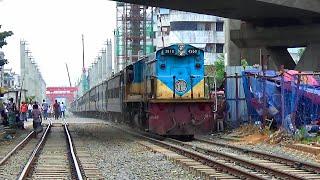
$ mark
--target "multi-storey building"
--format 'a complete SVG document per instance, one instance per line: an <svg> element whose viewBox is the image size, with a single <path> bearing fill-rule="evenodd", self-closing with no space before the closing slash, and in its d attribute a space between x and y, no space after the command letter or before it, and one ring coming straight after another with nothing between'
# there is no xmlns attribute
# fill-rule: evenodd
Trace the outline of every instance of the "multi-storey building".
<svg viewBox="0 0 320 180"><path fill-rule="evenodd" d="M116 22L116 28L114 33L115 47L115 60L114 64L115 68L115 72L117 72L127 65L138 60L140 57L154 52L153 37L153 18L154 8L150 7L133 4L126 3L122 2L117 2L116 9L117 7Z"/></svg>
<svg viewBox="0 0 320 180"><path fill-rule="evenodd" d="M214 62L220 54L224 53L224 44L225 40L224 31L224 18L213 16L200 14L160 8L155 9L155 14L157 14L154 19L156 22L154 27L155 33L155 41L154 43L158 49L164 46L168 46L175 43L188 43L205 51L205 64L208 65L213 64Z"/></svg>

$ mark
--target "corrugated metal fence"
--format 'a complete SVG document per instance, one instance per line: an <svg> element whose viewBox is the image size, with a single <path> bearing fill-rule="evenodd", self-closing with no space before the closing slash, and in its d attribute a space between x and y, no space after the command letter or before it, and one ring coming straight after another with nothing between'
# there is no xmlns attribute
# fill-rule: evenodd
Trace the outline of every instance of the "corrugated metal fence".
<svg viewBox="0 0 320 180"><path fill-rule="evenodd" d="M232 127L236 127L243 123L248 121L249 117L248 118L247 106L243 87L242 76L242 71L245 69L241 66L227 66L226 69L225 93L226 99L229 107L228 110L227 120L228 124L232 126ZM250 67L246 67L246 70L251 69L252 69L251 65Z"/></svg>

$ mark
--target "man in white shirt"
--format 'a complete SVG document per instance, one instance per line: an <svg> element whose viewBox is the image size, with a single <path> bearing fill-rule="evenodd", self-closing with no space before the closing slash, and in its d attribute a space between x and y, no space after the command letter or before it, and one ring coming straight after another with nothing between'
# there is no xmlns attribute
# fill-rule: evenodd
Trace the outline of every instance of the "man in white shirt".
<svg viewBox="0 0 320 180"><path fill-rule="evenodd" d="M31 103L29 104L28 105L28 118L32 118L32 110L33 108Z"/></svg>
<svg viewBox="0 0 320 180"><path fill-rule="evenodd" d="M63 102L61 102L60 107L61 113L61 117L64 118L65 118L65 113L66 107Z"/></svg>

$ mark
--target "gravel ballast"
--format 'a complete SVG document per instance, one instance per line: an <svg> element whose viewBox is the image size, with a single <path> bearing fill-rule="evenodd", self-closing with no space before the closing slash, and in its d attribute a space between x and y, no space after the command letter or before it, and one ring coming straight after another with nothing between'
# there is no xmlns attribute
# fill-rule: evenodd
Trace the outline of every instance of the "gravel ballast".
<svg viewBox="0 0 320 180"><path fill-rule="evenodd" d="M116 130L109 126L103 125L87 125L83 126L78 126L70 125L70 130L78 135L81 140L86 142L87 146L92 157L96 159L97 165L106 179L200 179L189 172L174 164L165 158L162 154L149 151L147 148L137 143L138 139L118 130Z"/></svg>
<svg viewBox="0 0 320 180"><path fill-rule="evenodd" d="M265 143L249 144L247 144L243 142L230 141L222 139L218 137L213 137L209 135L207 136L202 136L202 138L206 139L210 139L210 140L222 143L225 143L238 146L260 151L270 154L272 154L288 158L295 160L307 162L312 163L319 163L319 160L317 160L316 156L309 153L307 153L289 148L286 147L282 145L273 145Z"/></svg>

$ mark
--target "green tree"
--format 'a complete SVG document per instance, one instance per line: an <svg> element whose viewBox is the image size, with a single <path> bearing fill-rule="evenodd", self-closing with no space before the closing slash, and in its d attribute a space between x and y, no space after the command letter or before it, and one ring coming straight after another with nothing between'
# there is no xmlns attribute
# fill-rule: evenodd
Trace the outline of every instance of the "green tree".
<svg viewBox="0 0 320 180"><path fill-rule="evenodd" d="M222 55L220 55L214 63L215 69L215 76L217 83L218 88L223 83L224 79L225 67L224 56Z"/></svg>
<svg viewBox="0 0 320 180"><path fill-rule="evenodd" d="M4 32L0 32L0 48L1 48L5 45L7 45L7 42L5 40L6 38L13 35L13 32L11 31L2 31ZM1 29L1 24L0 27Z"/></svg>
<svg viewBox="0 0 320 180"><path fill-rule="evenodd" d="M35 98L35 96L27 96L25 99L26 102L30 104L34 102Z"/></svg>
<svg viewBox="0 0 320 180"><path fill-rule="evenodd" d="M241 65L245 70L248 65L248 63L246 59L241 59Z"/></svg>

